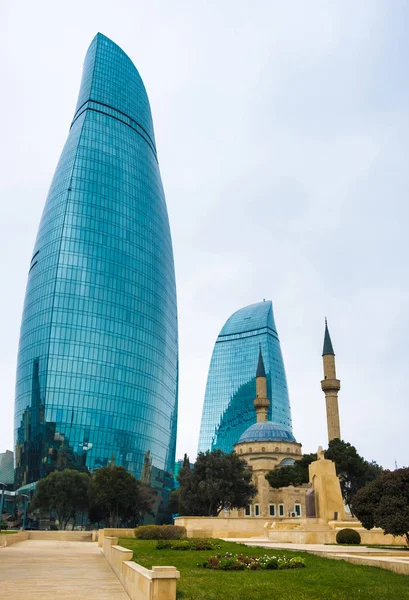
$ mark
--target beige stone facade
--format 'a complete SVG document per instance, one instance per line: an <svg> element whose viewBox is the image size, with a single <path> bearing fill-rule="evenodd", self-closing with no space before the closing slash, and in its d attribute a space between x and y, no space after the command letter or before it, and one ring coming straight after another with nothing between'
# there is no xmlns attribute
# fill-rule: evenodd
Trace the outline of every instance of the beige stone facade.
<svg viewBox="0 0 409 600"><path fill-rule="evenodd" d="M305 514L305 494L308 486L295 487L291 486L286 488L272 489L265 477L267 473L293 461L300 459L302 455L301 444L296 442L270 441L262 441L258 442L243 442L236 444L234 448L236 453L247 462L253 473L253 482L259 490L251 505L246 510L232 511L230 516L262 518L266 519L277 518L300 517Z"/></svg>
<svg viewBox="0 0 409 600"><path fill-rule="evenodd" d="M336 474L335 463L330 460L320 457L319 451L319 460L312 462L309 466L309 478L313 488L315 496L315 509L317 517L327 522L334 520L345 520L346 516L344 506L339 480Z"/></svg>

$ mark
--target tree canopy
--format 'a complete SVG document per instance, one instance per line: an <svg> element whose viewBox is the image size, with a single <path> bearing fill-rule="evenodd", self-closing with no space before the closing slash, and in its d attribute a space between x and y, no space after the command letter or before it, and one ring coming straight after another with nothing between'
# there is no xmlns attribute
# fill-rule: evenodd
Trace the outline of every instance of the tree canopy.
<svg viewBox="0 0 409 600"><path fill-rule="evenodd" d="M309 464L317 459L317 454L306 454L301 457L301 459L296 461L294 465L286 466L281 467L269 472L266 476L266 478L272 488L277 488L286 487L290 485L299 486L309 482L309 472L308 468Z"/></svg>
<svg viewBox="0 0 409 600"><path fill-rule="evenodd" d="M358 454L356 448L349 443L338 439L330 440L328 449L325 453L325 458L335 461L337 475L339 476L342 495L346 504L351 508L351 502L352 498L357 492L361 488L369 482L378 478L382 472L382 468L375 463L370 463ZM301 459L296 461L294 465L281 467L269 472L266 477L271 487L275 488L286 487L290 485L298 486L309 482L308 465L318 458L316 454L305 454Z"/></svg>
<svg viewBox="0 0 409 600"><path fill-rule="evenodd" d="M366 529L377 527L382 528L385 534L391 534L395 536L405 536L409 546L409 468L403 468L392 471L384 471L378 479L367 484L356 493L352 500L352 508L354 513Z"/></svg>
<svg viewBox="0 0 409 600"><path fill-rule="evenodd" d="M42 511L55 511L61 528L65 530L70 519L74 520L78 511L85 512L88 508L88 491L90 480L89 475L73 469L66 469L62 471L54 471L38 482L36 488L31 506L31 509L39 509Z"/></svg>
<svg viewBox="0 0 409 600"><path fill-rule="evenodd" d="M184 466L180 470L178 478L180 484L179 493L179 511L181 515L200 516L217 516L224 509L243 508L249 504L257 492L257 488L252 484L252 473L246 462L234 452L226 454L220 450L215 450L199 454L192 470L190 468L188 459L185 454Z"/></svg>
<svg viewBox="0 0 409 600"><path fill-rule="evenodd" d="M373 462L369 462L359 455L355 447L349 443L338 439L330 440L328 449L325 453L325 458L332 460L336 466L336 472L339 477L342 495L345 502L353 512L351 504L352 498L363 486L379 477L382 471L382 467Z"/></svg>
<svg viewBox="0 0 409 600"><path fill-rule="evenodd" d="M101 467L93 473L89 489L90 511L90 520L94 522L107 521L110 527L114 527L119 521L132 523L133 525L138 522L144 514L151 512L155 499L154 491L147 485L140 482L122 466Z"/></svg>

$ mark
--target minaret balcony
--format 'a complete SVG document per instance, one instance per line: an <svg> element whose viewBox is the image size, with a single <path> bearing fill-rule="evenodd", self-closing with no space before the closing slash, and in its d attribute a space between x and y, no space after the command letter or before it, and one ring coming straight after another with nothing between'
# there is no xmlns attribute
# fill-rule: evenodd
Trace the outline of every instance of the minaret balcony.
<svg viewBox="0 0 409 600"><path fill-rule="evenodd" d="M266 408L268 409L270 404L270 400L267 398L262 398L256 397L258 398L254 399L254 406L256 409L261 408Z"/></svg>
<svg viewBox="0 0 409 600"><path fill-rule="evenodd" d="M340 380L334 379L326 379L321 381L321 387L324 392L329 391L339 391L340 389Z"/></svg>

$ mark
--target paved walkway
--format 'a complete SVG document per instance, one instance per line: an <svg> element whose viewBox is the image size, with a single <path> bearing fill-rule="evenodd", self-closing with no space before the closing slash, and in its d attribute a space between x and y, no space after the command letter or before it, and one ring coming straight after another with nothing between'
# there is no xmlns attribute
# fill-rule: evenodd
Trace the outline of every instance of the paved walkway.
<svg viewBox="0 0 409 600"><path fill-rule="evenodd" d="M38 541L28 540L0 549L0 597L9 600L111 600L130 600L128 595L106 561L96 543L85 542Z"/></svg>

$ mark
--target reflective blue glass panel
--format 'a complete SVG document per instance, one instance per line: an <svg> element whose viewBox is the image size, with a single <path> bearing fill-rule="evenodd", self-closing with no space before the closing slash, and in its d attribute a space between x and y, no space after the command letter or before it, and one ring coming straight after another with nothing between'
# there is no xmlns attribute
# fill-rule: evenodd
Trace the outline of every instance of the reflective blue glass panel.
<svg viewBox="0 0 409 600"><path fill-rule="evenodd" d="M239 309L227 320L216 341L210 365L203 408L198 451L202 452L216 448L230 453L244 431L257 420L253 403L256 392L256 384L255 380L260 346L261 345L267 379L267 391L270 402L268 413L268 419L280 425L282 429L292 438L292 422L286 378L280 344L274 320L272 305L271 301L265 301Z"/></svg>
<svg viewBox="0 0 409 600"><path fill-rule="evenodd" d="M176 296L172 245L166 205L158 164L149 101L138 71L124 52L105 36L98 34L92 42L86 56L78 103L70 131L53 179L40 224L29 272L22 322L18 360L15 409L16 477L19 486L38 480L52 469L67 466L94 469L114 461L134 474L159 485L172 478L175 456L177 413L178 345Z"/></svg>

